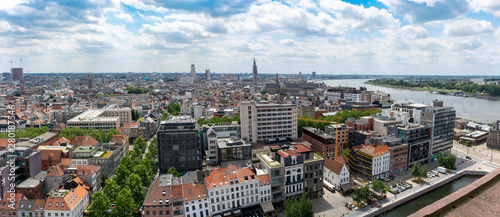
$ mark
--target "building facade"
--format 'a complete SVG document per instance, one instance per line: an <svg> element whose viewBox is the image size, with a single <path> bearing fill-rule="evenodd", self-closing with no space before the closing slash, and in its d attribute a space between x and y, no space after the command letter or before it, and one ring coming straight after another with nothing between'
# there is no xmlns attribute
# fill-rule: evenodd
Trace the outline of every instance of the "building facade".
<svg viewBox="0 0 500 217"><path fill-rule="evenodd" d="M290 104L258 104L254 102L242 102L240 106L241 130L241 137L251 143L272 138L282 138L289 137L294 139L297 138L297 106Z"/></svg>
<svg viewBox="0 0 500 217"><path fill-rule="evenodd" d="M442 107L442 101L433 101L433 106L423 109L422 114L422 124L427 125L431 127L431 141L432 139L431 148L431 161L437 160L437 155L447 155L451 153L451 149L453 146L453 140L456 112L453 107Z"/></svg>
<svg viewBox="0 0 500 217"><path fill-rule="evenodd" d="M496 120L492 125L489 132L489 136L487 140L487 147L490 148L498 150L500 149L500 120Z"/></svg>
<svg viewBox="0 0 500 217"><path fill-rule="evenodd" d="M180 172L196 170L201 168L201 147L199 139L200 135L197 123L189 116L172 116L167 120L161 122L160 127L157 133L158 143L158 162L161 173L166 173L170 167L174 167Z"/></svg>

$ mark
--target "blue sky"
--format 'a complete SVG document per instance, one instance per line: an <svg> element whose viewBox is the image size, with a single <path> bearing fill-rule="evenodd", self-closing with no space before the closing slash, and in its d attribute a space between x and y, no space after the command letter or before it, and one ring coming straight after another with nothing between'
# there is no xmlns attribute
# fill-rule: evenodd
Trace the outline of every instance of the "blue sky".
<svg viewBox="0 0 500 217"><path fill-rule="evenodd" d="M428 74L451 75L500 75L500 0L375 0L371 1L355 0L284 0L280 1L262 0L194 0L176 1L142 0L12 0L3 2L0 6L0 53L3 71L9 71L11 59L18 65L21 58L26 72L188 72L191 64L195 64L198 72L208 69L217 73L252 72L252 58L256 58L260 72L294 74L316 72L320 74Z"/></svg>

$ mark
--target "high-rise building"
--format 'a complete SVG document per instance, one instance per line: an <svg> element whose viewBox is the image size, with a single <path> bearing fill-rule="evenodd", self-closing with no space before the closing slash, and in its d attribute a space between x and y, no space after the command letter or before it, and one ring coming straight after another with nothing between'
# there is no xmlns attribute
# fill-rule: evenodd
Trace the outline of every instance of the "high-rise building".
<svg viewBox="0 0 500 217"><path fill-rule="evenodd" d="M161 173L166 173L170 167L174 167L181 172L196 170L201 168L201 152L200 135L196 121L189 116L170 116L168 120L160 122L160 127L157 133L158 143L158 162Z"/></svg>
<svg viewBox="0 0 500 217"><path fill-rule="evenodd" d="M205 72L206 80L211 80L211 74L209 69L208 68Z"/></svg>
<svg viewBox="0 0 500 217"><path fill-rule="evenodd" d="M11 68L12 79L14 80L18 80L20 81L24 80L23 73L23 68Z"/></svg>
<svg viewBox="0 0 500 217"><path fill-rule="evenodd" d="M409 83L412 84L416 84L416 76L410 76L409 79Z"/></svg>
<svg viewBox="0 0 500 217"><path fill-rule="evenodd" d="M315 78L316 76L316 72L314 70L312 73L312 77Z"/></svg>
<svg viewBox="0 0 500 217"><path fill-rule="evenodd" d="M195 78L196 76L195 66L196 65L192 64L191 65L190 77Z"/></svg>
<svg viewBox="0 0 500 217"><path fill-rule="evenodd" d="M253 64L253 84L256 85L258 84L258 75L256 62L254 57Z"/></svg>
<svg viewBox="0 0 500 217"><path fill-rule="evenodd" d="M500 120L496 120L492 125L489 132L489 136L487 140L487 147L492 149L496 149L496 150L500 149Z"/></svg>
<svg viewBox="0 0 500 217"><path fill-rule="evenodd" d="M90 89L92 89L96 88L96 82L92 73L90 73L87 75L88 87Z"/></svg>
<svg viewBox="0 0 500 217"><path fill-rule="evenodd" d="M297 106L290 104L258 104L255 102L242 102L240 107L241 127L241 137L252 143L259 141L263 141L267 139L278 138L297 138Z"/></svg>
<svg viewBox="0 0 500 217"><path fill-rule="evenodd" d="M453 140L456 112L453 107L444 107L442 101L433 100L431 106L433 107L424 108L422 112L422 123L425 125L431 126L431 136L432 140L431 151L431 161L437 160L437 155L447 155L451 153L451 149L453 145Z"/></svg>
<svg viewBox="0 0 500 217"><path fill-rule="evenodd" d="M276 79L275 77L276 83L277 84L279 85L280 83L279 82L279 77L277 72L276 75Z"/></svg>

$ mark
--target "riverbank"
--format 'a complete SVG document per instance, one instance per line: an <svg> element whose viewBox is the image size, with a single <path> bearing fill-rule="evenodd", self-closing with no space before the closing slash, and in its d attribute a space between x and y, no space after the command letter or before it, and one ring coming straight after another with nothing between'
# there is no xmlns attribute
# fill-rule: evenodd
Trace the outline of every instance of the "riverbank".
<svg viewBox="0 0 500 217"><path fill-rule="evenodd" d="M417 91L430 92L428 93L438 92L438 94L445 95L450 95L448 94L440 94L443 93L454 93L459 91L461 90L454 90L456 89L451 90L447 89L431 88L411 87L403 87L392 85L386 85L388 84L382 85L367 81L364 83L376 86L385 87L395 89ZM464 95L454 95L452 96L463 97L471 97L480 99L495 100L500 100L500 96L493 96L483 95L471 93L467 93Z"/></svg>

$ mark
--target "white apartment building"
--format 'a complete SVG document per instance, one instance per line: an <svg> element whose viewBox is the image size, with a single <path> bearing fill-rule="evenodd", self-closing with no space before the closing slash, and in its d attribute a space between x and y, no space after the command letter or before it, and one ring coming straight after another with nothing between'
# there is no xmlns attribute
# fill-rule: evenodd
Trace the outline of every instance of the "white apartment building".
<svg viewBox="0 0 500 217"><path fill-rule="evenodd" d="M258 175L260 190L260 202L262 203L271 202L271 183L268 174L261 174L263 175Z"/></svg>
<svg viewBox="0 0 500 217"><path fill-rule="evenodd" d="M243 168L243 169L230 165L228 167L216 169L212 169L210 175L205 178L205 183L210 199L210 211L211 216L218 216L216 215L224 216L231 214L237 215L241 213L241 208L243 208L260 205L259 190L260 181L255 173L248 168Z"/></svg>
<svg viewBox="0 0 500 217"><path fill-rule="evenodd" d="M386 178L389 174L391 162L391 153L387 146L379 146L375 148L374 147L374 152L369 154L373 155L372 168L372 177L375 179L381 179Z"/></svg>
<svg viewBox="0 0 500 217"><path fill-rule="evenodd" d="M182 185L182 189L184 198L184 213L186 217L206 217L210 216L208 196L207 192L207 188L202 184L187 183Z"/></svg>
<svg viewBox="0 0 500 217"><path fill-rule="evenodd" d="M217 134L213 128L211 127L210 127L207 132L207 143L208 147L207 160L211 161L212 162L219 162L218 155L218 138Z"/></svg>
<svg viewBox="0 0 500 217"><path fill-rule="evenodd" d="M67 127L69 128L73 127L88 128L95 130L103 129L103 130L107 131L112 128L118 129L124 123L128 123L132 122L131 116L132 108L118 108L116 109L103 109L89 110L82 113L74 117L67 121Z"/></svg>
<svg viewBox="0 0 500 217"><path fill-rule="evenodd" d="M347 158L345 156L341 156L334 159L335 160L330 159L326 159L325 162L323 170L324 176L324 181L325 185L338 190L344 185L349 184L350 180L350 174L348 168Z"/></svg>
<svg viewBox="0 0 500 217"><path fill-rule="evenodd" d="M296 156L292 156L292 163L296 163L294 164L289 166L285 166L285 193L287 198L295 195L299 197L301 196L304 191L304 182L303 178L304 174L303 173L304 169L303 167L304 163L297 163L297 158Z"/></svg>
<svg viewBox="0 0 500 217"><path fill-rule="evenodd" d="M297 119L298 111L297 106L290 104L258 104L254 102L242 102L240 106L241 130L241 137L248 140L250 143L272 138L282 138L289 137L295 139L297 138Z"/></svg>
<svg viewBox="0 0 500 217"><path fill-rule="evenodd" d="M344 95L344 99L353 101L354 102L361 102L362 96L362 94L360 93L355 93L345 92Z"/></svg>

